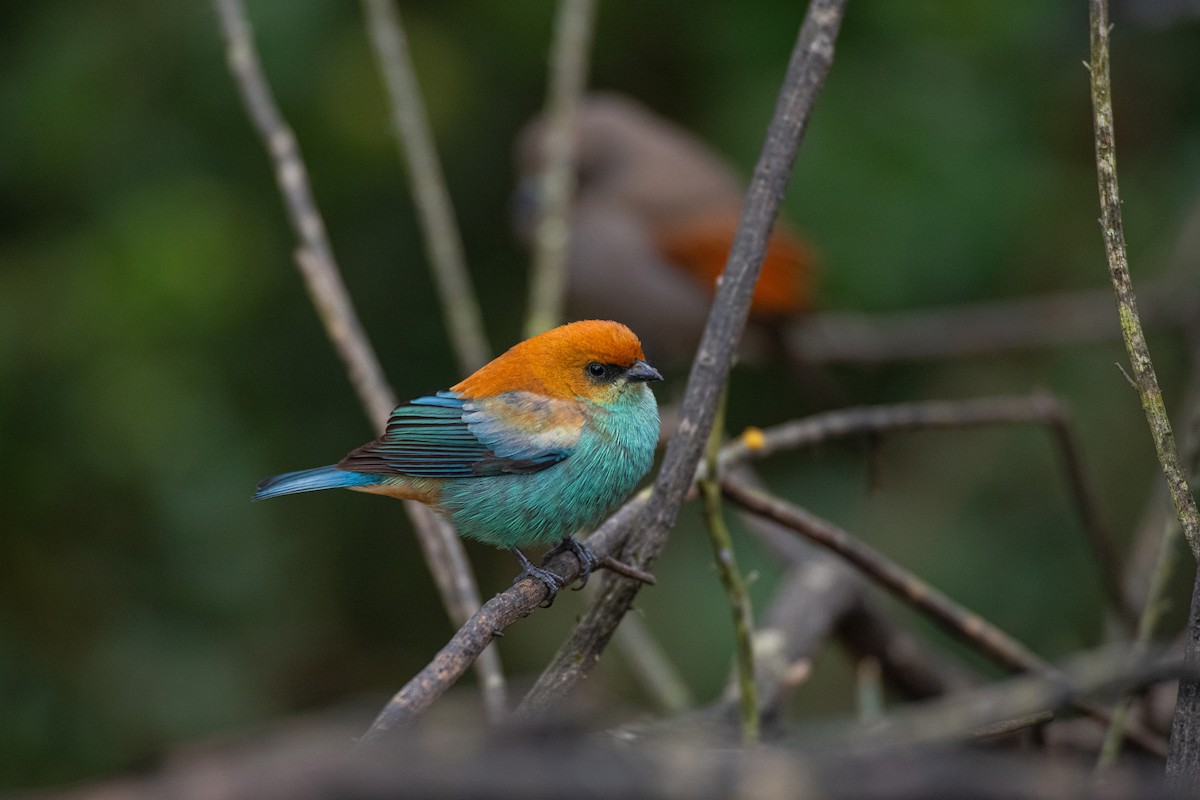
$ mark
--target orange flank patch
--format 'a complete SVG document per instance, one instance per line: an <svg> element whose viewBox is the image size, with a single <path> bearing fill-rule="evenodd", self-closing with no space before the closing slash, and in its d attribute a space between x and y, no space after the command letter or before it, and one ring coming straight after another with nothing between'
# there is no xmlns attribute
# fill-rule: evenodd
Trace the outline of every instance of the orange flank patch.
<svg viewBox="0 0 1200 800"><path fill-rule="evenodd" d="M808 309L810 302L812 274L815 256L810 247L787 229L781 222L777 222L770 242L752 300L751 313L756 318L797 315ZM678 266L705 285L709 291L715 292L716 280L724 268L737 228L740 216L726 212L717 212L698 219L692 216L686 223L666 226L655 240L667 261Z"/></svg>
<svg viewBox="0 0 1200 800"><path fill-rule="evenodd" d="M638 337L624 325L610 321L586 320L566 324L519 343L450 389L466 397L485 398L512 391L526 391L558 399L599 398L602 390L589 382L585 374L585 367L592 361L629 367L645 357Z"/></svg>
<svg viewBox="0 0 1200 800"><path fill-rule="evenodd" d="M436 508L441 496L441 479L405 477L393 483L388 483L351 487L352 490L387 496L402 500L414 500Z"/></svg>

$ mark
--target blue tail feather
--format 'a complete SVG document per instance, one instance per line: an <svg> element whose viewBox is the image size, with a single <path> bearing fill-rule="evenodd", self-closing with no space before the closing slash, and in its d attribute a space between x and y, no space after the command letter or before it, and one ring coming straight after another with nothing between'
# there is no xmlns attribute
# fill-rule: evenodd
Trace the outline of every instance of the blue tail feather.
<svg viewBox="0 0 1200 800"><path fill-rule="evenodd" d="M343 470L333 466L327 466L282 474L266 479L257 485L254 500L267 499L283 495L335 488L347 488L372 484L380 481L379 476Z"/></svg>

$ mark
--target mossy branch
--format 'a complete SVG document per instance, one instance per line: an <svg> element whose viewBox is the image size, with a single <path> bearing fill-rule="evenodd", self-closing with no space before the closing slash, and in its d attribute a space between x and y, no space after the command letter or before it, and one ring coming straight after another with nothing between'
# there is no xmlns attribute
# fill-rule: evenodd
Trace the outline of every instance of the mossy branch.
<svg viewBox="0 0 1200 800"><path fill-rule="evenodd" d="M737 565L731 534L724 520L718 472L728 394L727 389L722 395L709 439L706 452L705 471L698 484L703 503L703 510L717 571L725 591L733 617L737 656L739 707L743 742L746 746L757 744L760 737L760 723L755 676L754 629L752 610L745 581Z"/></svg>
<svg viewBox="0 0 1200 800"><path fill-rule="evenodd" d="M1181 528L1195 558L1200 559L1200 514L1189 486L1142 329L1129 270L1118 190L1110 71L1109 24L1107 0L1090 0L1091 91L1102 230L1109 272L1116 297L1119 318L1134 377L1158 457ZM1200 773L1200 685L1192 678L1181 680L1166 768L1170 779L1182 786L1193 786ZM1189 616L1185 663L1192 670L1200 661L1200 572Z"/></svg>
<svg viewBox="0 0 1200 800"><path fill-rule="evenodd" d="M1194 555L1200 561L1200 515L1186 478L1143 331L1130 275L1122 221L1117 177L1109 60L1109 36L1111 27L1108 20L1107 0L1091 0L1091 92L1093 108L1096 158L1101 214L1100 221L1110 277L1116 298L1120 323L1133 374L1155 447L1182 529Z"/></svg>

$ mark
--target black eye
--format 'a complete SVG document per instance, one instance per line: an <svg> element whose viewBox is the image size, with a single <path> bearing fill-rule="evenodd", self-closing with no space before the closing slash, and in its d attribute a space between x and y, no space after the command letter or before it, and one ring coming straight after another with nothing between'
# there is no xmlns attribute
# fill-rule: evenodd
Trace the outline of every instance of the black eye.
<svg viewBox="0 0 1200 800"><path fill-rule="evenodd" d="M590 381L595 384L606 384L614 382L624 374L625 369L617 365L598 362L589 362L585 368L585 373Z"/></svg>

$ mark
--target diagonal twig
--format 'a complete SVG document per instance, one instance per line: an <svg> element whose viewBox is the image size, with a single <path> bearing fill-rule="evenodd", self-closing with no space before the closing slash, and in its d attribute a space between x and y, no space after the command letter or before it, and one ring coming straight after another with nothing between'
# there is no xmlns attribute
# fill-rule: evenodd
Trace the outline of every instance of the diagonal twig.
<svg viewBox="0 0 1200 800"><path fill-rule="evenodd" d="M393 0L363 0L370 37L386 83L391 104L393 127L411 174L411 186L424 233L424 242L437 287L448 332L462 373L470 374L490 360L490 349L484 331L481 311L465 261L463 245L433 140L399 12Z"/></svg>
<svg viewBox="0 0 1200 800"><path fill-rule="evenodd" d="M887 590L932 618L951 634L975 648L1009 671L1020 671L1045 667L1045 662L1023 645L974 613L962 607L915 575L839 528L799 507L761 491L747 487L739 479L722 477L721 487L726 497L739 506L801 533L810 540L838 554Z"/></svg>
<svg viewBox="0 0 1200 800"><path fill-rule="evenodd" d="M229 66L244 105L273 162L276 178L292 225L301 244L295 257L315 307L347 370L348 375L373 426L379 432L397 401L358 318L335 261L322 218L316 205L296 138L279 111L260 63L242 0L213 0L226 43ZM479 606L479 595L463 546L451 527L424 506L413 502L403 503L451 620L460 623ZM479 671L490 708L503 707L503 684L497 655L491 654L480 662Z"/></svg>
<svg viewBox="0 0 1200 800"><path fill-rule="evenodd" d="M726 497L743 508L762 515L794 530L813 542L838 554L888 591L929 617L943 629L1011 672L1029 671L1050 674L1054 671L1050 664L999 628L963 607L915 575L834 525L790 503L743 485L737 480L727 476L722 479L721 486ZM1164 752L1162 742L1147 730L1131 727L1125 731L1130 740L1152 753ZM1080 709L1106 723L1110 717L1106 710L1096 704L1080 702L1075 705Z"/></svg>
<svg viewBox="0 0 1200 800"><path fill-rule="evenodd" d="M669 445L654 486L654 494L637 533L626 544L623 558L643 568L651 568L661 551L695 474L737 344L746 322L751 297L761 267L770 233L801 141L816 100L832 62L835 41L844 12L845 0L814 0L809 4L747 196L744 210L691 371L681 410L682 422ZM592 669L615 629L631 605L639 586L627 581L609 580L523 702L521 713L537 713L545 709Z"/></svg>

